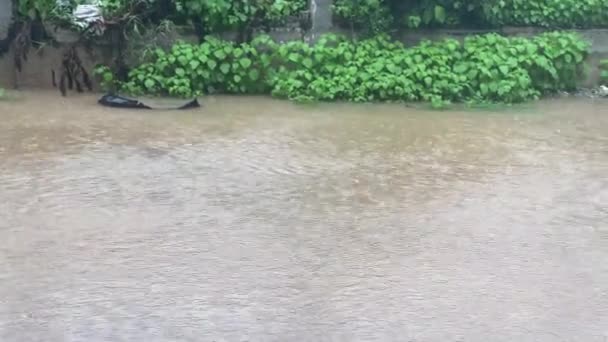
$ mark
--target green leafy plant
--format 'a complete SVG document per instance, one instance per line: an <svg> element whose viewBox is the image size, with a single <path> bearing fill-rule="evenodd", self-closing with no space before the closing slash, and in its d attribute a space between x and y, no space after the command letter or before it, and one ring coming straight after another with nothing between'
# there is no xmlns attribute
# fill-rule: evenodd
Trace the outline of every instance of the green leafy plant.
<svg viewBox="0 0 608 342"><path fill-rule="evenodd" d="M307 8L307 0L261 0L257 1L243 0L176 0L175 5L177 10L180 14L193 19L201 24L205 33L214 33L229 30L238 30L241 36L241 40L246 41L250 39L252 31L256 28L263 27L267 28L282 22L286 17L296 15Z"/></svg>
<svg viewBox="0 0 608 342"><path fill-rule="evenodd" d="M251 44L247 43L238 44L209 37L206 41L199 45L180 43L167 52L160 49L155 50L152 61L144 64L131 71L129 75L129 81L122 87L128 92L137 94L146 93L187 97L203 93L232 93L236 94L251 93L265 93L269 91L268 86L265 81L270 64L270 55L268 51L272 51L274 45L267 36L257 37Z"/></svg>
<svg viewBox="0 0 608 342"><path fill-rule="evenodd" d="M405 48L402 44L390 41L385 35L356 42L334 35L323 36L314 46L298 40L281 45L273 42L267 37L261 37L250 43L237 44L212 38L199 45L181 43L174 46L170 51L156 50L151 60L132 71L122 88L128 92L190 96L203 93L270 93L274 96L299 101L426 101L438 108L452 102L491 102L514 103L537 98L544 94L575 88L588 52L588 44L574 33L548 33L534 38L508 38L493 34L467 38L463 43L450 39L438 42L424 42L412 48Z"/></svg>
<svg viewBox="0 0 608 342"><path fill-rule="evenodd" d="M279 47L279 57L288 57L273 74L273 95L294 99L369 101L426 101L438 106L454 101L497 102L518 102L536 98L543 94L576 87L576 81L581 73L588 46L577 35L566 33L550 33L532 39L520 38L506 38L494 34L467 38L463 44L455 40L447 40L440 42L426 42L408 49L383 37L354 43L337 38L325 39L313 47L297 42Z"/></svg>
<svg viewBox="0 0 608 342"><path fill-rule="evenodd" d="M603 0L502 0L498 1L492 0L483 5L484 12L488 22L497 26L536 26L552 28L575 28L604 27L608 26L608 2Z"/></svg>
<svg viewBox="0 0 608 342"><path fill-rule="evenodd" d="M50 17L55 13L59 12L63 9L58 8L57 2L54 0L19 0L17 3L17 12L19 16L26 18L35 19L39 17L44 20Z"/></svg>
<svg viewBox="0 0 608 342"><path fill-rule="evenodd" d="M425 27L444 27L461 26L465 25L471 27L485 26L487 25L483 16L482 3L486 4L494 1L492 0L487 0L483 2L480 0L420 0L416 1L404 3L397 1L391 1L393 11L404 12L405 22L406 26L410 28Z"/></svg>
<svg viewBox="0 0 608 342"><path fill-rule="evenodd" d="M399 0L385 0L393 13L398 13L406 26L411 28L424 27L445 27L456 26L479 27L528 26L564 29L598 27L608 27L608 2L601 0L417 0L404 2Z"/></svg>
<svg viewBox="0 0 608 342"><path fill-rule="evenodd" d="M97 78L100 86L103 91L110 91L110 92L114 91L118 88L119 84L116 76L112 70L108 66L102 65L97 65L94 70L94 74Z"/></svg>
<svg viewBox="0 0 608 342"><path fill-rule="evenodd" d="M354 30L363 31L368 34L378 34L387 31L393 23L394 19L388 6L386 0L336 0L333 4L333 13L339 25L349 27L354 34Z"/></svg>
<svg viewBox="0 0 608 342"><path fill-rule="evenodd" d="M608 84L608 59L603 59L605 60L601 60L599 64L600 76L600 82L602 82L604 84Z"/></svg>
<svg viewBox="0 0 608 342"><path fill-rule="evenodd" d="M393 17L398 18L399 24L409 28L436 27L492 27L515 26L530 26L562 29L598 27L608 27L608 2L603 0L413 0L409 1L395 0L335 0L334 5L334 12L341 26L350 27L356 30L376 33L385 32L393 23Z"/></svg>
<svg viewBox="0 0 608 342"><path fill-rule="evenodd" d="M498 0L414 0L410 1L394 0L335 0L333 8L336 23L340 26L349 28L353 31L371 34L383 33L396 26L404 26L408 28L465 26L472 27L481 27L488 26L483 9Z"/></svg>
<svg viewBox="0 0 608 342"><path fill-rule="evenodd" d="M39 20L43 23L48 23L62 27L72 29L77 31L82 30L86 30L79 26L73 25L73 12L78 5L91 4L91 0L14 0L16 4L16 9L17 19L21 21L34 21ZM140 20L154 18L156 24L163 19L171 17L174 13L169 9L173 8L165 3L169 0L100 0L95 2L100 8L103 14L106 24L110 26L120 23L132 22L134 18Z"/></svg>

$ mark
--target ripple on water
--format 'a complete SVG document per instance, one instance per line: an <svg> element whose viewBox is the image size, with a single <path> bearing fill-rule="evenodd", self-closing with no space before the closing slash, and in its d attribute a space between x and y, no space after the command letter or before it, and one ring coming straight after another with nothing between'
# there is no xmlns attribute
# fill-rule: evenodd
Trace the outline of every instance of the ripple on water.
<svg viewBox="0 0 608 342"><path fill-rule="evenodd" d="M108 110L94 105L95 97L76 97L66 100L43 93L25 94L23 102L0 103L0 245L0 341L192 340L261 341L339 340L500 341L554 339L601 341L608 319L607 181L608 157L605 146L608 123L604 104L581 102L538 103L523 114L514 109L506 113L427 112L396 105L355 106L351 104L300 106L259 98L210 98L199 111L146 113Z"/></svg>

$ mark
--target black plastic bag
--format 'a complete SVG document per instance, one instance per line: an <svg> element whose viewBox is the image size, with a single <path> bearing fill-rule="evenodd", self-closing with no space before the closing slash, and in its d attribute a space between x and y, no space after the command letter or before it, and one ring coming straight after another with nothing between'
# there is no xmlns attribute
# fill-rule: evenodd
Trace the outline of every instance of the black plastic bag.
<svg viewBox="0 0 608 342"><path fill-rule="evenodd" d="M109 94L107 94L99 99L98 103L104 106L116 108L135 109L155 109L148 105L147 105L140 101L120 96ZM161 108L164 109L185 109L196 108L201 107L196 98L186 103L177 107L171 108Z"/></svg>

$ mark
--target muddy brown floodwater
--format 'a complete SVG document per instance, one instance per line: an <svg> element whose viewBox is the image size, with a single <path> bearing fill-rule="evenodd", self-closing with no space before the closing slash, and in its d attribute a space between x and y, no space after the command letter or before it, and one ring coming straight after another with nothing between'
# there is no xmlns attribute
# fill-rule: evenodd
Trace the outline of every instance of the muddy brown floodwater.
<svg viewBox="0 0 608 342"><path fill-rule="evenodd" d="M397 105L330 104L303 106L262 98L207 97L201 110L179 112L114 110L98 107L92 95L61 98L54 92L24 92L15 100L0 102L0 342L131 341L608 341L608 101L563 99L541 102L499 111L428 111Z"/></svg>

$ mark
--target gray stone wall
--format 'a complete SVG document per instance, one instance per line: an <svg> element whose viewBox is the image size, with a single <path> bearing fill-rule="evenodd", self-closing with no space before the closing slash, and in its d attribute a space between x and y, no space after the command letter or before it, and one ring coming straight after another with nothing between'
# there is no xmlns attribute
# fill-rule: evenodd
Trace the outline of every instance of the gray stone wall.
<svg viewBox="0 0 608 342"><path fill-rule="evenodd" d="M5 46L8 42L8 31L12 22L12 0L0 0L0 42L2 43L0 46L0 87L8 88L15 86L14 65L9 53L6 53Z"/></svg>
<svg viewBox="0 0 608 342"><path fill-rule="evenodd" d="M37 56L25 64L25 70L16 77L12 61L12 57L10 52L0 56L0 87L15 83L26 86L48 86L48 71L58 65L61 52L61 49L52 48L49 53ZM279 42L295 40L316 41L324 32L351 34L333 26L332 19L332 0L309 0L311 26L308 31L303 31L298 25L278 28L270 32L270 36ZM483 30L404 30L394 34L394 38L410 46L417 44L423 40L438 40L446 38L452 38L460 40L467 36L488 33L497 31ZM584 84L589 85L597 84L599 78L596 67L600 60L608 57L608 29L594 29L577 31L591 43L591 55L589 59L590 70L592 70ZM12 9L12 0L0 0L0 40L6 37L11 23ZM533 36L544 32L544 30L535 28L503 28L499 33L509 36ZM180 31L171 36L167 44L178 39L193 42L198 39L190 33ZM234 39L233 35L229 33L220 36L225 39ZM95 57L100 60L90 60L91 66L105 58ZM101 57L103 48L99 47L97 55ZM133 46L138 47L139 43L135 42Z"/></svg>
<svg viewBox="0 0 608 342"><path fill-rule="evenodd" d="M331 31L333 25L332 22L332 0L310 0L310 11L312 27L308 35L309 40L315 42L321 34Z"/></svg>
<svg viewBox="0 0 608 342"><path fill-rule="evenodd" d="M10 26L12 19L12 0L0 0L0 41L6 38L8 33L8 29Z"/></svg>

